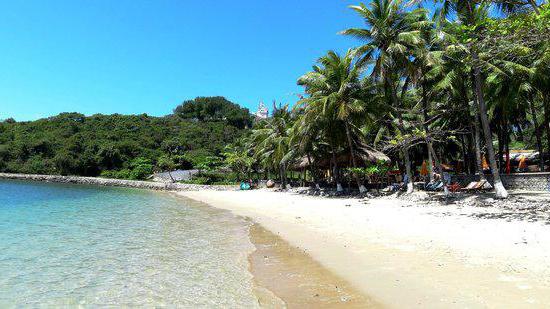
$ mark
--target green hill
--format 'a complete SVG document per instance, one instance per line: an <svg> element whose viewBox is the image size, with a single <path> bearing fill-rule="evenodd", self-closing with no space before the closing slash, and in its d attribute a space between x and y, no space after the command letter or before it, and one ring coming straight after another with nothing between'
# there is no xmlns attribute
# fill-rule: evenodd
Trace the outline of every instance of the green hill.
<svg viewBox="0 0 550 309"><path fill-rule="evenodd" d="M200 97L183 103L174 110L174 114L163 117L154 117L146 115L101 115L85 116L78 113L63 113L53 117L27 122L16 122L11 119L0 122L0 172L94 176L103 175L125 178L139 179L151 171L161 157L177 157L177 167L189 168L198 164L206 157L219 156L225 146L240 137L247 128L251 126L252 120L248 110L240 107L222 97Z"/></svg>

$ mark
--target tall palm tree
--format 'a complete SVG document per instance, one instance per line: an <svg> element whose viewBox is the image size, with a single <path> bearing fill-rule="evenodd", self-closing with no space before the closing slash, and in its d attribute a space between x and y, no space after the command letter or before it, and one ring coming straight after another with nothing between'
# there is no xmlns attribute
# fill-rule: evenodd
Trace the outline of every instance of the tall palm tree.
<svg viewBox="0 0 550 309"><path fill-rule="evenodd" d="M485 138L485 142L490 166L494 181L495 194L497 198L508 198L508 193L502 183L496 159L493 143L488 114L488 110L483 91L485 81L484 72L482 72L484 61L480 56L480 51L476 45L466 42L461 44L460 48L466 50L471 57L473 70L473 76L474 100L478 109L482 131ZM461 24L467 27L475 27L481 24L487 17L489 6L494 1L466 0L442 0L443 4L442 15L447 15L453 10ZM451 48L457 48L456 45Z"/></svg>
<svg viewBox="0 0 550 309"><path fill-rule="evenodd" d="M286 174L288 165L294 153L289 147L291 124L292 126L292 115L289 110L287 104L274 112L272 117L267 119L260 124L258 128L254 129L250 139L249 147L253 149L254 153L254 157L265 169L278 171L282 187L286 189L287 181Z"/></svg>
<svg viewBox="0 0 550 309"><path fill-rule="evenodd" d="M358 38L366 43L358 49L363 55L363 62L374 61L372 78L383 84L385 95L390 106L394 108L402 131L406 130L403 125L401 110L402 105L397 94L404 74L404 70L412 55L415 48L423 44L423 41L420 30L431 23L425 19L426 11L419 8L408 11L405 3L401 0L373 0L368 7L364 3L350 7L361 16L366 24L366 28L353 28L342 31L341 34ZM407 193L412 193L414 189L412 182L412 173L410 164L409 147L405 144L402 150L408 182L407 187Z"/></svg>
<svg viewBox="0 0 550 309"><path fill-rule="evenodd" d="M356 150L357 139L356 136L359 131L354 121L358 116L364 119L367 105L362 94L361 75L363 67L357 56L358 51L355 49L350 49L342 56L332 50L318 60L319 66L315 66L313 71L306 74L298 79L298 84L304 86L309 96L302 100L301 104L305 104L306 114L317 113L320 108L325 119L335 127L340 126L344 128L348 148L351 158L353 168L358 167L358 160ZM354 173L354 177L361 193L365 192L366 188L362 183L358 175Z"/></svg>

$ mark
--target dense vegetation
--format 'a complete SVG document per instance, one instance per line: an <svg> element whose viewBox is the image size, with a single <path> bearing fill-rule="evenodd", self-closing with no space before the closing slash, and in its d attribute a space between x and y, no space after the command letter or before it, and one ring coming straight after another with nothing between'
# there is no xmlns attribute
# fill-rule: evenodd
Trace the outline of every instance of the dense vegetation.
<svg viewBox="0 0 550 309"><path fill-rule="evenodd" d="M342 55L332 51L321 57L311 71L299 78L298 83L305 88L304 97L291 109L284 105L272 117L256 126L251 135L240 141L233 151L231 165L242 173L272 171L284 185L289 171L304 162L314 182L327 181L340 189L346 174L364 191L365 175L382 169L379 165L365 166L359 151L367 145L387 152L403 173L413 180L413 170L424 160L428 161L429 169L441 174L444 162L461 161L465 172L476 173L484 177L483 158L487 159L493 176L497 197L504 198L508 195L500 180L500 174L510 166L503 160L509 156L511 146L535 148L542 154L550 147L550 7L545 1L519 0L448 0L428 1L374 0L369 3L351 7L365 23L365 27L343 30L341 34L358 39L361 45ZM421 5L430 1L437 9L429 11ZM347 153L349 160L343 163L338 158ZM540 171L544 169L544 158L538 162ZM409 181L407 192L413 192L413 186Z"/></svg>
<svg viewBox="0 0 550 309"><path fill-rule="evenodd" d="M134 179L145 179L155 170L163 170L171 168L192 168L211 161L211 157L220 156L226 145L233 142L243 134L245 128L251 125L252 119L248 111L221 97L211 97L186 101L175 109L174 114L163 117L154 117L146 115L95 115L87 117L77 113L64 113L53 117L27 122L15 122L12 118L0 123L0 171L6 172L95 176L101 175L108 177Z"/></svg>

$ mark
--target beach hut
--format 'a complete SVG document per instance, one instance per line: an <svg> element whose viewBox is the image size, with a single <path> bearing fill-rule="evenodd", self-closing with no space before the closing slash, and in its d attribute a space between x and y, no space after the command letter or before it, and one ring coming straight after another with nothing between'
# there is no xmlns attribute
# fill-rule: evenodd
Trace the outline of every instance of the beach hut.
<svg viewBox="0 0 550 309"><path fill-rule="evenodd" d="M380 151L376 150L368 145L363 144L356 147L356 153L355 151L358 167L365 167L370 163L374 163L381 162L390 163L391 159L387 155ZM316 168L328 170L331 168L331 158L314 159L309 160L307 156L303 156L290 166L290 169L296 171L301 171L310 168L310 164L313 164ZM349 151L340 153L337 157L337 163L340 168L347 168L352 167L352 162L351 155Z"/></svg>

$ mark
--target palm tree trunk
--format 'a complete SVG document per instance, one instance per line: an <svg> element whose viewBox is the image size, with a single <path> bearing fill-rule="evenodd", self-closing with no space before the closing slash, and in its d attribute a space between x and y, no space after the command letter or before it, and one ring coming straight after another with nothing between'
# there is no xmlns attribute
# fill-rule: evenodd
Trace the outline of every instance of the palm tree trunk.
<svg viewBox="0 0 550 309"><path fill-rule="evenodd" d="M307 157L309 168L310 166L310 171L313 182L316 189L320 189L319 183L318 182L316 173L315 168L311 159L311 155L308 153L307 152Z"/></svg>
<svg viewBox="0 0 550 309"><path fill-rule="evenodd" d="M281 180L281 185L283 190L287 188L286 177L284 169L284 166L281 164L279 167L280 178Z"/></svg>
<svg viewBox="0 0 550 309"><path fill-rule="evenodd" d="M529 101L529 106L533 123L535 130L536 141L537 145L537 149L539 153L539 171L542 172L544 171L544 157L542 143L542 135L537 119L533 98L532 97Z"/></svg>
<svg viewBox="0 0 550 309"><path fill-rule="evenodd" d="M432 155L434 159L438 170L440 174L441 179L439 180L443 181L444 185L443 187L445 196L449 195L449 191L447 185L448 185L445 181L443 177L444 170L440 160L439 159L435 151L434 151L432 143L431 142L428 144L429 150L429 151Z"/></svg>
<svg viewBox="0 0 550 309"><path fill-rule="evenodd" d="M547 95L543 93L544 116L544 126L546 130L547 138L547 154L550 155L550 100L548 99L548 95Z"/></svg>
<svg viewBox="0 0 550 309"><path fill-rule="evenodd" d="M481 129L480 118L477 112L473 115L474 137L475 150L476 160L476 166L477 174L479 175L480 181L486 180L484 172L481 148ZM477 95L474 90L473 99L476 110L478 110L479 103L478 102ZM472 74L472 84L475 85L475 79Z"/></svg>
<svg viewBox="0 0 550 309"><path fill-rule="evenodd" d="M432 153L430 150L431 145L428 144L432 142L431 141L427 141L428 162L428 166L429 180L431 184L434 180L434 175L433 170L434 172L433 160Z"/></svg>
<svg viewBox="0 0 550 309"><path fill-rule="evenodd" d="M507 121L505 121L504 133L505 151L506 158L505 162L505 166L506 174L510 174L511 170L510 155L510 137L509 126Z"/></svg>
<svg viewBox="0 0 550 309"><path fill-rule="evenodd" d="M422 93L423 115L423 124L426 135L429 136L428 112L429 106L426 90L425 83L423 79L422 86ZM432 148L431 142L432 144L431 138L427 138L426 140L428 156L428 167L429 179L430 183L434 181L433 168L433 164L432 151L429 150ZM422 70L422 76L424 76L424 72Z"/></svg>
<svg viewBox="0 0 550 309"><path fill-rule="evenodd" d="M481 147L481 131L479 118L476 114L476 118L474 138L476 161L476 166L477 174L479 175L480 179L481 180L485 180L485 176L484 172L482 156Z"/></svg>
<svg viewBox="0 0 550 309"><path fill-rule="evenodd" d="M406 175L408 180L407 183L407 194L409 194L413 193L414 189L414 185L413 183L411 166L408 147L407 147L402 150L405 165Z"/></svg>
<svg viewBox="0 0 550 309"><path fill-rule="evenodd" d="M351 133L348 122L346 120L345 124L346 136L347 136L348 144L352 161L352 165L354 169L357 168L357 163L355 155ZM366 187L362 184L360 179L354 170L353 174L360 192L361 193L367 192L366 191Z"/></svg>
<svg viewBox="0 0 550 309"><path fill-rule="evenodd" d="M500 174L496 163L494 150L492 142L492 136L488 119L487 110L482 91L482 82L481 71L479 67L479 57L476 51L472 50L472 55L474 62L474 68L475 90L477 98L482 129L485 137L487 152L488 157L492 172L496 197L504 199L508 197L508 193L501 181Z"/></svg>
<svg viewBox="0 0 550 309"><path fill-rule="evenodd" d="M504 149L504 138L502 121L499 121L498 126L498 135L497 133L498 141L498 153L497 155L498 159L497 163L499 168L500 173L504 170L504 163L503 159Z"/></svg>
<svg viewBox="0 0 550 309"><path fill-rule="evenodd" d="M172 175L170 170L168 170L168 173L172 183L175 183L175 181Z"/></svg>
<svg viewBox="0 0 550 309"><path fill-rule="evenodd" d="M402 151L402 153L404 160L406 175L408 179L407 186L407 194L411 194L414 190L412 175L410 158L409 153L409 145L404 145ZM398 110L397 114L399 119L399 125L402 131L405 131L405 128L401 113L399 110L400 107L398 103L397 93L395 88L392 84L391 80L388 74L384 74L385 78L385 82L386 86L390 88L391 98L393 102L393 106L395 106Z"/></svg>
<svg viewBox="0 0 550 309"><path fill-rule="evenodd" d="M465 173L467 173L469 166L466 143L465 139L465 135L461 134L461 148L463 160L463 168Z"/></svg>
<svg viewBox="0 0 550 309"><path fill-rule="evenodd" d="M335 183L336 181L337 192L342 192L343 190L342 184L340 183L340 179L338 169L336 153L334 147L332 143L330 144L331 150L332 159L333 167L333 176Z"/></svg>

